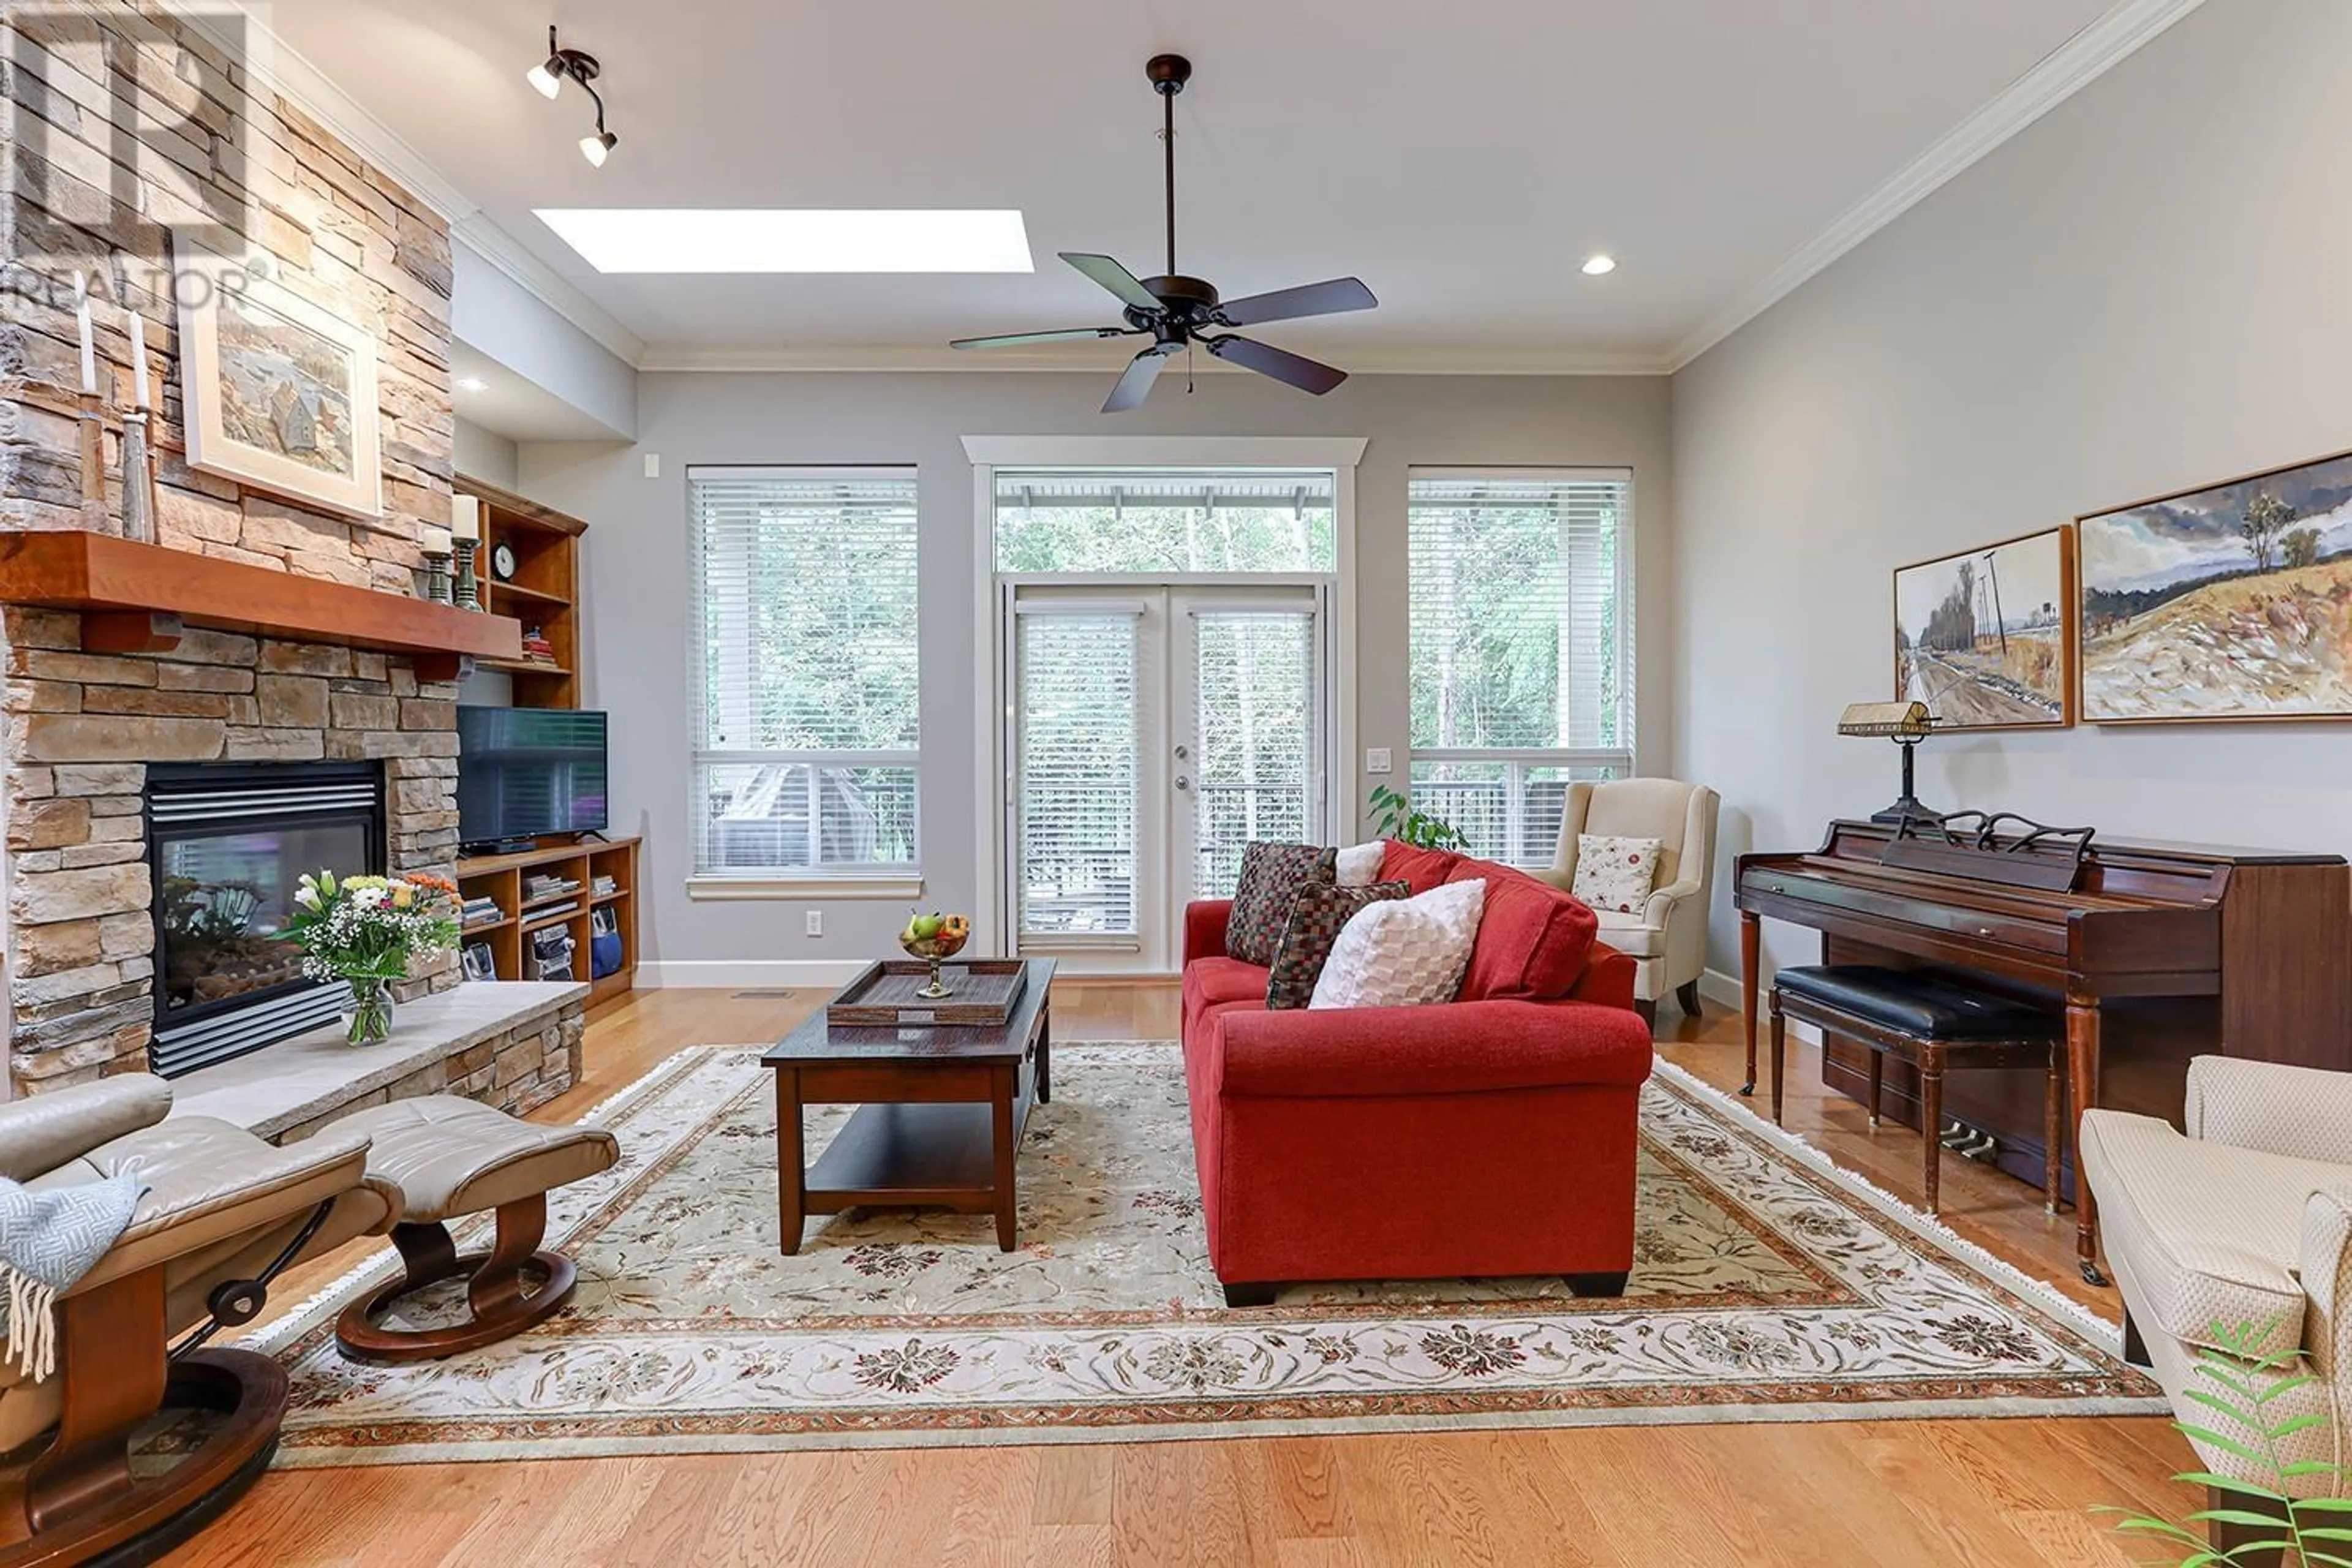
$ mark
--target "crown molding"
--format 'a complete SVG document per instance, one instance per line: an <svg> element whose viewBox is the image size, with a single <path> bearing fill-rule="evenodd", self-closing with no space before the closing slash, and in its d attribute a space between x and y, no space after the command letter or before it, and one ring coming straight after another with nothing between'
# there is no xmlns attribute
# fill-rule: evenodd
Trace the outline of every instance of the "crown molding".
<svg viewBox="0 0 2352 1568"><path fill-rule="evenodd" d="M1664 356L1667 372L1678 372L2193 11L2204 0L2118 0L2116 5L2041 60L1761 279L1724 305Z"/></svg>
<svg viewBox="0 0 2352 1568"><path fill-rule="evenodd" d="M939 347L715 348L659 343L647 345L636 363L641 372L733 374L1013 372L1084 374L1115 371L1127 356L1124 353L1091 357L1069 350L962 352ZM1350 374L1657 376L1669 372L1664 355L1641 353L1395 351L1345 353ZM1201 374L1246 374L1241 368L1202 354L1193 368Z"/></svg>

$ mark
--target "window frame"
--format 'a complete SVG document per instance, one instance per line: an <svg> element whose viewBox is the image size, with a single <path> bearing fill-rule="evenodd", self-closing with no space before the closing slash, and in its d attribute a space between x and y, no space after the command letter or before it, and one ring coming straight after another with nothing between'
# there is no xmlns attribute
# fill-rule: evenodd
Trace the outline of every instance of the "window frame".
<svg viewBox="0 0 2352 1568"><path fill-rule="evenodd" d="M1412 743L1408 712L1404 776L1409 797L1419 784L1417 771L1424 764L1459 763L1500 766L1505 772L1503 841L1496 858L1517 868L1548 870L1556 863L1557 847L1538 865L1511 858L1512 847L1522 842L1528 803L1527 772L1537 767L1572 770L1612 769L1617 778L1636 777L1638 682L1636 615L1638 588L1636 489L1632 468L1440 466L1409 466L1405 486L1407 679L1409 688L1415 654L1412 645L1412 527L1416 505L1412 489L1416 480L1615 484L1621 492L1615 546L1615 592L1618 745L1601 747L1424 747Z"/></svg>
<svg viewBox="0 0 2352 1568"><path fill-rule="evenodd" d="M697 487L705 479L739 483L772 479L803 484L832 481L904 484L914 523L909 552L919 552L921 521L919 468L911 463L893 465L694 464L686 470L690 581L690 653L693 669L693 736L689 752L688 808L691 845L687 892L695 900L791 900L813 897L896 899L919 895L923 880L924 828L922 754L919 711L914 746L875 748L754 748L710 746L712 694L709 689L709 583L705 572L705 521ZM903 861L828 861L815 858L821 847L821 804L812 812L808 839L811 859L803 864L730 868L704 864L709 839L707 770L729 764L808 768L811 794L820 790L826 770L858 768L905 770L911 784L911 858ZM920 692L920 573L915 578L916 605L908 629L912 636L917 668L908 679Z"/></svg>

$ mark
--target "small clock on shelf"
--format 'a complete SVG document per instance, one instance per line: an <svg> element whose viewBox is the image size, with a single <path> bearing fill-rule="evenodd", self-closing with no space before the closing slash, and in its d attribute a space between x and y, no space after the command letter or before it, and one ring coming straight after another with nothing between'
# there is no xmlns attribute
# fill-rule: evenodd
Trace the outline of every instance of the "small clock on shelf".
<svg viewBox="0 0 2352 1568"><path fill-rule="evenodd" d="M512 580L518 566L518 559L509 542L500 540L492 549L489 559L491 571L497 581L505 582Z"/></svg>

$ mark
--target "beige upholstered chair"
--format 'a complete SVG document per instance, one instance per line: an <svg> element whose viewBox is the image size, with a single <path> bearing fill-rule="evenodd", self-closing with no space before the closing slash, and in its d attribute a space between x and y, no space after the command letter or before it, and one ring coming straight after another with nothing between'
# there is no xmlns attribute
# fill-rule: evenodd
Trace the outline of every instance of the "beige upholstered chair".
<svg viewBox="0 0 2352 1568"><path fill-rule="evenodd" d="M1600 940L1636 960L1636 1006L1654 1020L1656 1005L1668 992L1675 992L1685 1014L1698 1016L1698 982L1704 971L1719 795L1706 786L1661 778L1638 778L1601 784L1572 784L1569 789L1553 871L1548 879L1560 888L1573 889L1580 835L1660 838L1662 848L1656 881L1643 910L1633 914L1600 910Z"/></svg>
<svg viewBox="0 0 2352 1568"><path fill-rule="evenodd" d="M288 1397L287 1377L275 1361L249 1350L200 1348L215 1327L248 1322L264 1304L269 1281L289 1264L387 1226L400 1215L398 1189L367 1173L368 1140L330 1129L306 1142L279 1149L229 1123L205 1117L167 1118L172 1091L161 1079L127 1075L0 1105L0 1173L38 1191L133 1173L146 1185L128 1227L88 1275L58 1298L56 1374L36 1381L12 1364L0 1368L0 1562L58 1568L104 1555L110 1561L147 1562L205 1521L257 1477L270 1457ZM166 1406L213 1408L223 1417L196 1450L166 1471L131 1470L128 1443L135 1427Z"/></svg>
<svg viewBox="0 0 2352 1568"><path fill-rule="evenodd" d="M2081 1124L2080 1163L2097 1205L2105 1252L2123 1300L2128 1358L2150 1365L2183 1421L2210 1429L2227 1429L2229 1419L2187 1397L2191 1390L2228 1398L2226 1392L2196 1370L2200 1349L2217 1349L2213 1325L2280 1325L2273 1349L2301 1346L2302 1360L2273 1376L2272 1386L2300 1372L2318 1383L2274 1400L2263 1413L2273 1426L2303 1413L2333 1417L2281 1443L2282 1458L2341 1466L2352 1449L2352 1074L2219 1057L2199 1057L2189 1064L2183 1133L2158 1119L2101 1109L2087 1110ZM2280 1483L2225 1450L2195 1440L2200 1461L2213 1473L2274 1486ZM2348 1479L2341 1470L2288 1483L2296 1495L2346 1495Z"/></svg>

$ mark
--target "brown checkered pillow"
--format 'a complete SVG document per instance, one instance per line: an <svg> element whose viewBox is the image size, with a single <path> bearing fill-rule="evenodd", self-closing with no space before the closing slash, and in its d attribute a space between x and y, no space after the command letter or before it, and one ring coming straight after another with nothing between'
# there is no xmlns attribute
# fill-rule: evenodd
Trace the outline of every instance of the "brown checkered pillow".
<svg viewBox="0 0 2352 1568"><path fill-rule="evenodd" d="M1263 966L1271 965L1299 890L1310 884L1332 885L1336 880L1337 848L1277 842L1252 842L1245 847L1229 918L1226 942L1227 955Z"/></svg>
<svg viewBox="0 0 2352 1568"><path fill-rule="evenodd" d="M1271 968L1266 1005L1271 1010L1306 1007L1340 931L1356 913L1373 902L1410 898L1411 885L1400 880L1357 887L1310 885L1298 892Z"/></svg>

